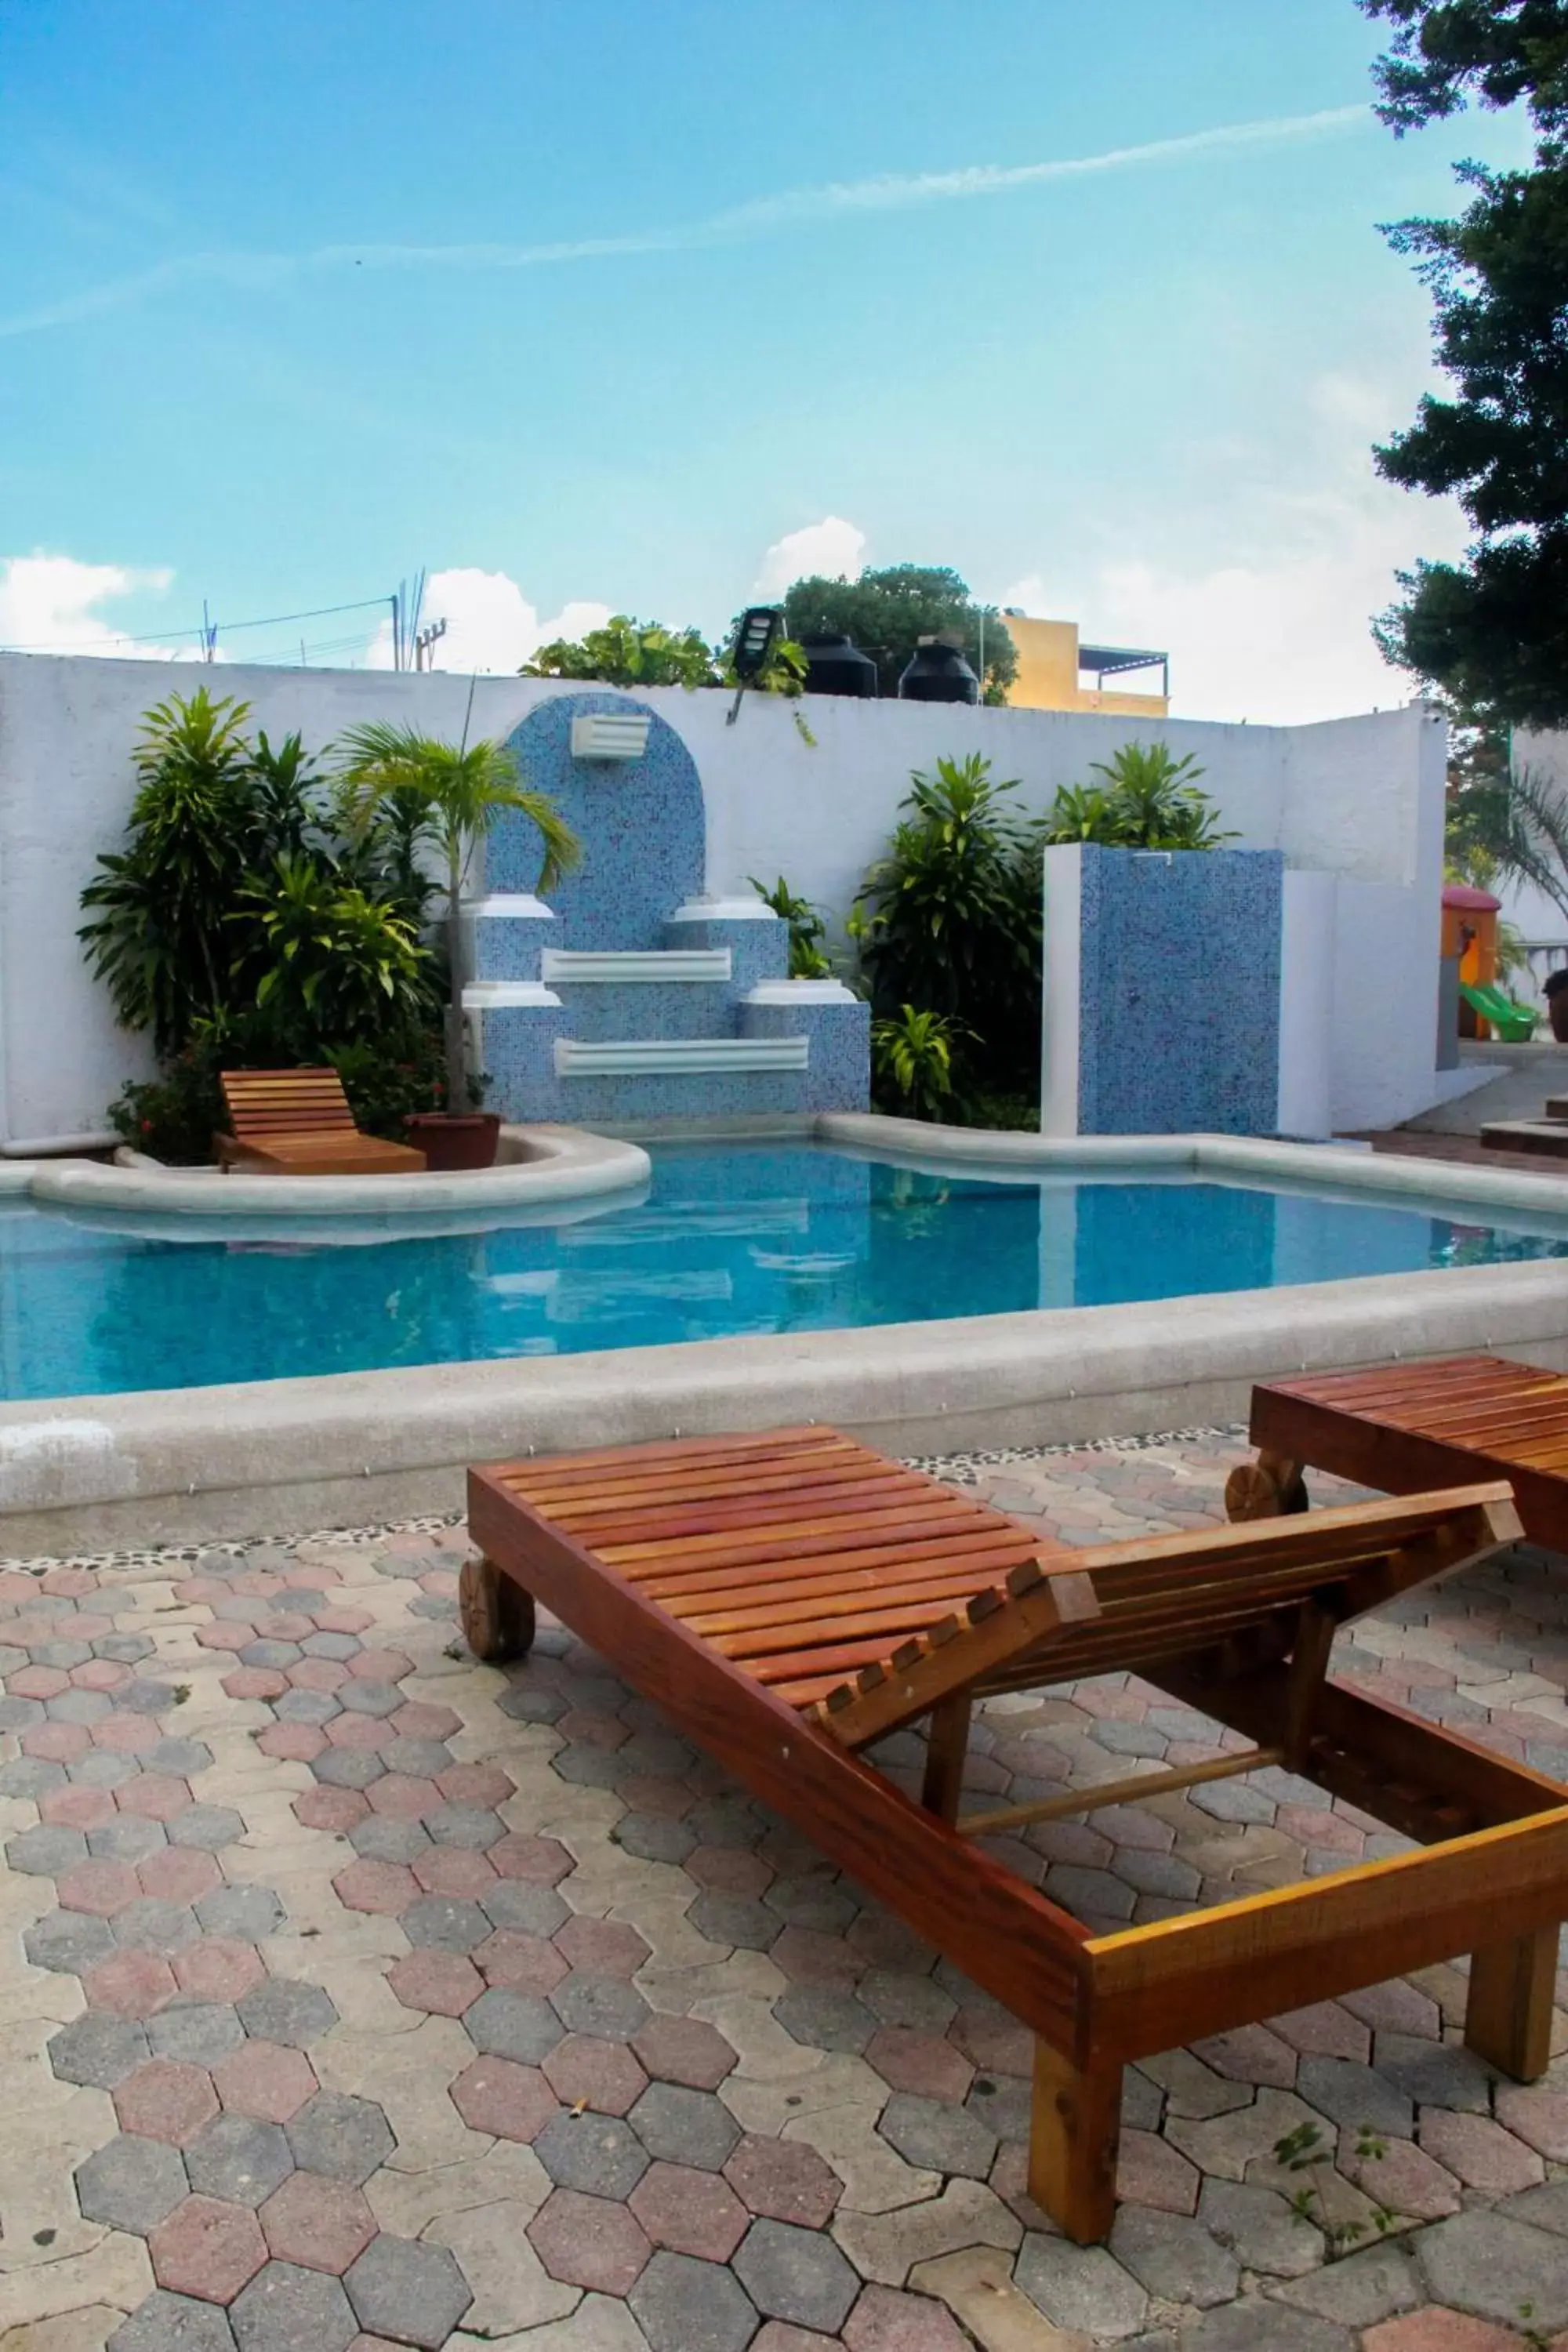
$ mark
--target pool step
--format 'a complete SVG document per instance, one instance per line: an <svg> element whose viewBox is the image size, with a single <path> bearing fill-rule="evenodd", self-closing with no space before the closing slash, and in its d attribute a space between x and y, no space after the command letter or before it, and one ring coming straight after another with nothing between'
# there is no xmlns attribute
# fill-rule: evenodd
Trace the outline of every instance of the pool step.
<svg viewBox="0 0 1568 2352"><path fill-rule="evenodd" d="M809 1041L805 1035L751 1037L729 1036L643 1038L610 1040L557 1039L554 1045L554 1068L559 1078L654 1076L697 1073L800 1072L807 1068Z"/></svg>

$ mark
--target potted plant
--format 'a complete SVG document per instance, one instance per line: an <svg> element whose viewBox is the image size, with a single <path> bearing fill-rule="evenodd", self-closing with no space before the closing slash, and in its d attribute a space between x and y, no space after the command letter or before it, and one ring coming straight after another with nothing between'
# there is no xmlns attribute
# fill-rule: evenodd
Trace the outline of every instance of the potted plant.
<svg viewBox="0 0 1568 2352"><path fill-rule="evenodd" d="M580 861L580 844L548 795L527 788L514 752L495 740L462 740L457 747L410 727L377 721L351 730L342 739L342 787L356 823L367 831L380 814L395 810L407 840L436 854L445 878L449 996L445 1017L447 1109L410 1116L407 1128L433 1170L483 1168L493 1162L500 1122L499 1114L481 1112L468 1066L460 925L462 893L477 847L504 812L515 809L531 819L541 836L542 856L536 888L543 894Z"/></svg>

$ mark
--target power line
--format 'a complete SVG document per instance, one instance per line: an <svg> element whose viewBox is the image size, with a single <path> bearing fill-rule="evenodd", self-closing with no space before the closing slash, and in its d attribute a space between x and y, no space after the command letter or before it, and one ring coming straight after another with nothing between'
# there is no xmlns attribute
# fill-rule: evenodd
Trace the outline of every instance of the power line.
<svg viewBox="0 0 1568 2352"><path fill-rule="evenodd" d="M204 646L216 641L220 632L226 636L241 631L280 625L302 620L387 607L392 600L384 594L374 598L224 625L205 618L186 628L157 632L121 632L93 639L93 645L138 643L148 644L189 642ZM0 650L10 652L74 652L81 649L80 640L48 642L6 643Z"/></svg>

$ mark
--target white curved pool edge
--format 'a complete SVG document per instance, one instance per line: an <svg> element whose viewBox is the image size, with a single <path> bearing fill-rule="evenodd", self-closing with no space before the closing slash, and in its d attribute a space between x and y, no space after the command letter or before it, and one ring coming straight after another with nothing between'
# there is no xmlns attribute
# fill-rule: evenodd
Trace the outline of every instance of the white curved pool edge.
<svg viewBox="0 0 1568 2352"><path fill-rule="evenodd" d="M168 1168L140 1159L132 1167L71 1159L0 1162L0 1195L21 1192L43 1204L114 1213L219 1219L301 1216L408 1220L461 1213L465 1216L604 1196L647 1182L651 1171L647 1155L638 1145L566 1126L508 1126L501 1129L500 1157L490 1169L449 1174L298 1177Z"/></svg>

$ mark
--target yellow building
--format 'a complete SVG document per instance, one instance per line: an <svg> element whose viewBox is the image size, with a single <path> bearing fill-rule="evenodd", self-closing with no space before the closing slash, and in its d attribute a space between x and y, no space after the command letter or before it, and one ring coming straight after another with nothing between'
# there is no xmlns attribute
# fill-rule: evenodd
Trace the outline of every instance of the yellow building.
<svg viewBox="0 0 1568 2352"><path fill-rule="evenodd" d="M1163 718L1168 715L1168 656L1163 652L1131 648L1081 645L1076 623L1032 618L1009 609L1003 617L1018 656L1018 673L1008 692L1008 707L1114 713L1131 717ZM1162 691L1157 694L1105 689L1104 677L1155 667L1162 671ZM1092 688L1079 682L1086 674L1100 682Z"/></svg>

